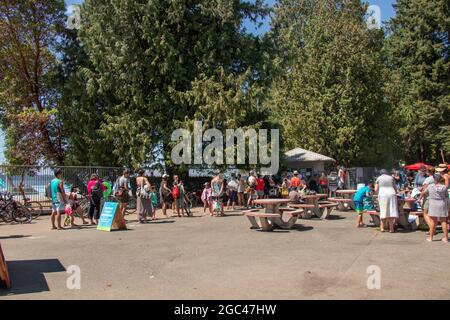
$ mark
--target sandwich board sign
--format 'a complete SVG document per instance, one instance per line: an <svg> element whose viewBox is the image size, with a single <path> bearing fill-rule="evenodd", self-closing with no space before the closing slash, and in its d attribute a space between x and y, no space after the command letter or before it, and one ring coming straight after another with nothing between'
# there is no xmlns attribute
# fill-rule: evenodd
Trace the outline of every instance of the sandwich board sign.
<svg viewBox="0 0 450 320"><path fill-rule="evenodd" d="M4 257L2 249L0 244L0 287L10 288L11 286L11 282L10 280L8 271L6 261Z"/></svg>
<svg viewBox="0 0 450 320"><path fill-rule="evenodd" d="M123 220L120 216L120 211L119 213L118 207L119 203L115 202L105 202L100 217L97 228L97 230L104 231L108 231L108 232L112 230L113 226L118 229L123 230L127 228Z"/></svg>

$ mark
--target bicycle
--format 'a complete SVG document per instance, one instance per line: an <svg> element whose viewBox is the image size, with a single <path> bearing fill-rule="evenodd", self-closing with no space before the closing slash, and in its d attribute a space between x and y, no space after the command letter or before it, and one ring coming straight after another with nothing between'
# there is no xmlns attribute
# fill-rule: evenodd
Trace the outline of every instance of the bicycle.
<svg viewBox="0 0 450 320"><path fill-rule="evenodd" d="M23 188L23 185L19 185L19 190L23 199L23 206L29 210L32 216L32 219L36 219L44 212L42 204L38 201L31 201L31 199L26 197L25 192Z"/></svg>
<svg viewBox="0 0 450 320"><path fill-rule="evenodd" d="M32 220L32 216L30 211L25 207L16 201L11 194L7 193L1 193L1 201L3 202L0 206L0 212L2 212L3 219L8 214L12 219L14 221L21 224L24 223L30 223Z"/></svg>

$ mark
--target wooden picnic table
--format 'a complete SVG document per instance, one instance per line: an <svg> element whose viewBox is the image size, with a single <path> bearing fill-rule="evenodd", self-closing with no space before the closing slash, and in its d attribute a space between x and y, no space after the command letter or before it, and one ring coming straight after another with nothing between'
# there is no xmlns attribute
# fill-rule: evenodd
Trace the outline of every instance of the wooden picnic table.
<svg viewBox="0 0 450 320"><path fill-rule="evenodd" d="M302 210L293 210L288 208L281 210L280 207L281 205L290 203L292 201L289 199L261 199L253 201L257 204L261 205L265 208L264 213L257 209L245 212L245 216L249 219L253 229L261 229L264 231L272 231L276 227L283 229L291 229L295 224L298 218L298 215L302 213ZM287 221L283 219L283 214L286 214L290 217ZM257 217L259 220L260 224L258 224Z"/></svg>

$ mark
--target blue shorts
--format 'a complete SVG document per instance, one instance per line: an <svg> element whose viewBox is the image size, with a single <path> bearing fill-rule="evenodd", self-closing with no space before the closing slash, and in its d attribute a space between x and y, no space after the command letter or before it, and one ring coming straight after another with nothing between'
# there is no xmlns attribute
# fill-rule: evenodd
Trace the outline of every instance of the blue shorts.
<svg viewBox="0 0 450 320"><path fill-rule="evenodd" d="M58 204L52 203L52 211L55 212L65 212L65 205L63 204Z"/></svg>
<svg viewBox="0 0 450 320"><path fill-rule="evenodd" d="M361 214L359 213L363 213L363 202L361 201L354 201L355 209L356 213Z"/></svg>

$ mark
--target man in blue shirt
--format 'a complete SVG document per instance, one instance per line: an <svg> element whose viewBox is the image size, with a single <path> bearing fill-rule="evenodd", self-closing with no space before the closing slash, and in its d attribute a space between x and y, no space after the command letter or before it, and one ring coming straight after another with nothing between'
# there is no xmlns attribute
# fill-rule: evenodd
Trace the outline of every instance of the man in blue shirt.
<svg viewBox="0 0 450 320"><path fill-rule="evenodd" d="M367 196L368 198L372 192L372 188L373 188L371 183L366 183L365 186L357 190L356 194L354 196L353 201L355 205L355 210L358 215L357 222L357 228L365 227L364 223L363 222L364 204L364 200Z"/></svg>
<svg viewBox="0 0 450 320"><path fill-rule="evenodd" d="M56 169L54 175L55 173L55 178L51 181L50 186L51 191L52 209L51 220L52 226L52 230L60 230L65 229L61 225L61 217L63 213L64 215L65 209L65 205L67 202L67 198L66 196L62 179L62 169ZM57 221L57 226L55 226L55 217Z"/></svg>
<svg viewBox="0 0 450 320"><path fill-rule="evenodd" d="M414 188L416 188L421 189L423 186L425 180L427 176L426 175L426 170L425 166L421 166L418 173L417 174L414 180Z"/></svg>

